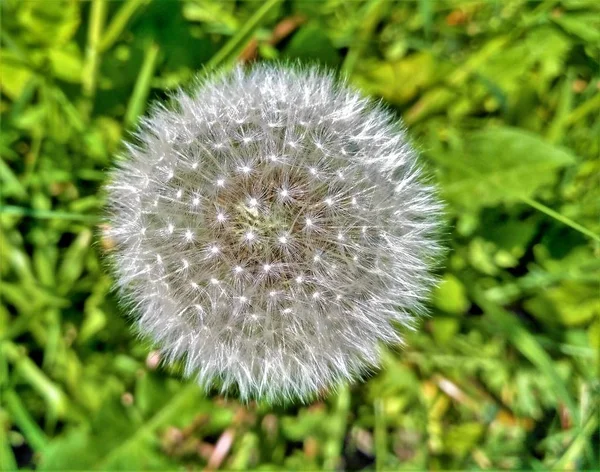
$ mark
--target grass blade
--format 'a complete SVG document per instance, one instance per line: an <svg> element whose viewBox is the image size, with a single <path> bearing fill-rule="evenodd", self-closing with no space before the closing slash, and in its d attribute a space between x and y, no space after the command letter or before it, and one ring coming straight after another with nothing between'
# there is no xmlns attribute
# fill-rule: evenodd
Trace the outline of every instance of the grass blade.
<svg viewBox="0 0 600 472"><path fill-rule="evenodd" d="M375 423L374 433L375 451L375 469L377 472L386 470L386 457L388 452L387 445L387 431L385 421L385 400L382 398L377 398L374 403Z"/></svg>
<svg viewBox="0 0 600 472"><path fill-rule="evenodd" d="M488 316L491 323L482 325L493 334L500 334L506 337L526 359L539 369L540 373L548 378L557 396L565 405L569 412L574 424L579 424L580 420L575 403L565 384L555 369L553 361L532 334L528 332L517 317L501 307L488 301L482 294L475 292L473 298Z"/></svg>
<svg viewBox="0 0 600 472"><path fill-rule="evenodd" d="M6 407L11 414L14 421L27 440L28 444L37 452L41 451L47 445L48 441L47 437L38 425L33 419L19 398L14 391L10 390L3 393L3 400Z"/></svg>
<svg viewBox="0 0 600 472"><path fill-rule="evenodd" d="M344 384L340 389L335 397L334 416L328 426L329 436L324 446L323 452L324 458L324 470L337 470L340 465L340 461L342 454L347 427L348 415L350 407L350 392L348 386Z"/></svg>
<svg viewBox="0 0 600 472"><path fill-rule="evenodd" d="M106 29L104 34L100 42L99 49L101 52L106 50L113 46L113 45L125 29L127 24L138 9L149 2L149 0L126 0L119 9Z"/></svg>
<svg viewBox="0 0 600 472"><path fill-rule="evenodd" d="M243 50L250 38L255 31L262 23L271 11L283 1L281 0L267 0L255 13L231 39L210 59L206 65L205 73L211 72L219 68L231 66L235 61L240 52Z"/></svg>
<svg viewBox="0 0 600 472"><path fill-rule="evenodd" d="M145 58L141 69L135 84L134 89L125 114L124 122L126 127L132 127L136 122L138 118L144 111L146 106L146 102L150 89L157 62L160 49L156 43L150 43L146 51Z"/></svg>
<svg viewBox="0 0 600 472"><path fill-rule="evenodd" d="M24 216L39 219L58 219L84 222L91 223L96 223L100 221L100 217L93 215L86 215L54 210L43 210L27 208L10 205L0 206L0 215Z"/></svg>
<svg viewBox="0 0 600 472"><path fill-rule="evenodd" d="M106 16L106 0L93 0L91 5L86 52L86 62L82 71L82 80L83 94L91 100L94 96L96 88L100 54L99 47L100 36L103 28Z"/></svg>
<svg viewBox="0 0 600 472"><path fill-rule="evenodd" d="M551 217L565 225L570 227L583 234L600 243L600 236L596 234L592 231L567 217L528 197L519 197L522 201L539 211Z"/></svg>
<svg viewBox="0 0 600 472"><path fill-rule="evenodd" d="M359 14L360 18L360 25L356 33L356 41L350 46L342 67L342 71L346 76L350 76L363 53L366 45L369 41L370 37L387 6L387 0L370 0Z"/></svg>

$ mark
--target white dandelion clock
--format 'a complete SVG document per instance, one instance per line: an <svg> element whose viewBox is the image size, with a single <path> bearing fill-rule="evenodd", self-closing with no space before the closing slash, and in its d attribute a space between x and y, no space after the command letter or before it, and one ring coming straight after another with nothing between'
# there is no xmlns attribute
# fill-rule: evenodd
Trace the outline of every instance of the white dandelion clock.
<svg viewBox="0 0 600 472"><path fill-rule="evenodd" d="M412 326L434 281L430 268L440 252L437 236L440 208L433 189L423 182L416 155L397 121L388 111L315 68L263 65L247 70L239 68L228 74L202 82L194 96L179 92L171 108L157 107L137 132L139 144L129 145L108 186L110 236L114 241L113 257L118 284L131 302L140 333L156 341L168 362L182 358L187 376L195 376L204 387L217 386L224 391L237 389L241 398L306 399L341 382L356 379L378 364L380 344L402 342L398 326Z"/></svg>

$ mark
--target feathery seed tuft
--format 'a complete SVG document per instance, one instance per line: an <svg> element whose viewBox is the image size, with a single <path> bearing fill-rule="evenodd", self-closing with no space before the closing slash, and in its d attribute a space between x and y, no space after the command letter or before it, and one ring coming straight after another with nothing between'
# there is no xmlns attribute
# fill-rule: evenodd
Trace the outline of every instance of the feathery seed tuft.
<svg viewBox="0 0 600 472"><path fill-rule="evenodd" d="M174 110L159 105L143 122L137 134L140 143L127 145L127 156L114 171L108 189L110 236L116 243L113 256L118 284L132 303L139 330L159 344L167 361L184 359L186 376L196 376L203 386L218 385L224 392L237 387L242 398L265 398L272 401L290 398L306 399L339 383L359 377L379 363L379 343L402 342L395 324L412 328L415 317L424 312L423 301L435 281L430 268L441 250L437 240L440 206L433 189L423 181L416 155L398 122L388 111L315 68L261 65L204 81L193 97L182 91L176 95Z"/></svg>

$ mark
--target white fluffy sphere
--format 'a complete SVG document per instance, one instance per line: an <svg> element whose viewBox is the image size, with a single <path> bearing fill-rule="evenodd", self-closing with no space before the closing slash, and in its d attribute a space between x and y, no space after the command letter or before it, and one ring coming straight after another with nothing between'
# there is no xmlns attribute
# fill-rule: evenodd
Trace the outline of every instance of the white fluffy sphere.
<svg viewBox="0 0 600 472"><path fill-rule="evenodd" d="M437 240L440 206L431 187L423 182L415 154L397 120L388 111L315 68L261 65L203 81L193 96L179 91L172 107L156 107L137 133L139 143L127 146L127 154L114 171L108 189L110 236L116 244L113 257L118 283L132 303L139 330L160 345L168 360L184 359L186 375L195 375L204 387L216 385L224 392L236 387L241 398L306 399L343 381L357 378L379 363L379 343L401 342L398 326L411 326L433 282L431 263L440 254Z"/></svg>

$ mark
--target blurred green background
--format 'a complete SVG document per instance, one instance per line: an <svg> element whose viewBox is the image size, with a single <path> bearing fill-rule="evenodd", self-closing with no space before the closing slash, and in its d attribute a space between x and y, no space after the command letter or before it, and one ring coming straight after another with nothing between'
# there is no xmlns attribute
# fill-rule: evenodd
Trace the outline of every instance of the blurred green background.
<svg viewBox="0 0 600 472"><path fill-rule="evenodd" d="M494 1L270 0L265 2L201 0L153 1L1 0L1 259L0 454L2 469L79 470L216 470L284 470L598 469L600 306L600 218L600 4L595 0ZM189 86L195 74L231 67L238 61L294 59L331 66L370 96L382 98L405 121L448 206L447 243L450 249L428 317L417 332L406 333L407 346L385 352L383 369L363 384L353 385L310 405L247 405L203 393L191 382L181 381L177 371L157 365L160 356L147 341L136 339L122 308L118 305L102 256L109 243L100 237L101 187L124 139L152 101L165 99L177 86Z"/></svg>

